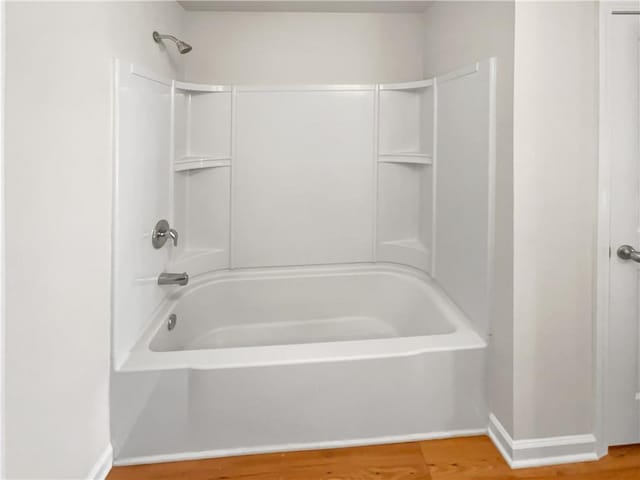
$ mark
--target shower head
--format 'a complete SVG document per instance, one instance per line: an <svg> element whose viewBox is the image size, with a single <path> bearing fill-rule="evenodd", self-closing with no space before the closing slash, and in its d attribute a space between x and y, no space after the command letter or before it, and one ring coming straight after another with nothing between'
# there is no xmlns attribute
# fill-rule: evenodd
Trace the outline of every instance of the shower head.
<svg viewBox="0 0 640 480"><path fill-rule="evenodd" d="M180 54L186 54L192 50L192 46L187 43L183 41L178 39L172 35L166 34L161 34L154 30L153 34L153 38L156 43L161 43L163 39L167 39L173 41L176 45Z"/></svg>
<svg viewBox="0 0 640 480"><path fill-rule="evenodd" d="M185 54L191 51L192 50L192 46L180 40L179 39L176 43L178 49L180 54Z"/></svg>

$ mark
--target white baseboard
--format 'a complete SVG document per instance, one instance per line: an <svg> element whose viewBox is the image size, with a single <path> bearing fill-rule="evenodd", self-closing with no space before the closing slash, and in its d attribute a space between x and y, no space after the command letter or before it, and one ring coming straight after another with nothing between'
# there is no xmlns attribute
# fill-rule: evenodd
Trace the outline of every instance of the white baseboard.
<svg viewBox="0 0 640 480"><path fill-rule="evenodd" d="M120 466L203 459L269 453L340 448L408 442L465 436L486 435L487 429L479 429L457 430L419 434L388 436L363 439L287 444L212 450L164 454L144 456L119 458L114 460L114 465Z"/></svg>
<svg viewBox="0 0 640 480"><path fill-rule="evenodd" d="M507 462L511 468L520 468L590 461L598 460L596 437L591 434L551 437L520 440L513 440L506 430L494 415L490 413L488 435Z"/></svg>
<svg viewBox="0 0 640 480"><path fill-rule="evenodd" d="M90 480L104 480L110 471L112 467L113 463L113 451L112 446L113 445L109 444L97 460L87 477Z"/></svg>
<svg viewBox="0 0 640 480"><path fill-rule="evenodd" d="M110 470L112 463L118 466L225 457L269 453L338 448L408 442L488 434L496 447L512 469L598 460L596 437L590 434L519 440L514 440L494 415L490 413L488 431L484 429L460 430L348 440L274 445L161 454L113 459L113 453L110 445L93 468L91 479L103 480Z"/></svg>

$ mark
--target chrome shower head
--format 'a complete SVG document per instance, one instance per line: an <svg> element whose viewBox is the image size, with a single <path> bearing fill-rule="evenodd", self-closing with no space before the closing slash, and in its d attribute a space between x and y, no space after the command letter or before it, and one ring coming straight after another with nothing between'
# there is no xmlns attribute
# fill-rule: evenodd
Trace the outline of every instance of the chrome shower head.
<svg viewBox="0 0 640 480"><path fill-rule="evenodd" d="M192 46L180 40L179 39L176 43L178 50L180 54L185 54L191 51L192 50Z"/></svg>
<svg viewBox="0 0 640 480"><path fill-rule="evenodd" d="M167 39L173 41L176 45L180 54L186 54L192 50L192 46L187 43L183 41L178 39L172 35L166 34L161 34L154 30L153 34L153 38L156 43L161 43L163 39Z"/></svg>

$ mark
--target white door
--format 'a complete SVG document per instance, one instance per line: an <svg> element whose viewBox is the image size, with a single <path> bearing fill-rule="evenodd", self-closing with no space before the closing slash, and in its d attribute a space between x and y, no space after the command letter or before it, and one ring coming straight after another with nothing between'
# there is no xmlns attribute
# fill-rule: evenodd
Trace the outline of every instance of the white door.
<svg viewBox="0 0 640 480"><path fill-rule="evenodd" d="M605 120L603 131L603 154L601 161L608 162L610 170L610 259L609 310L607 332L607 349L604 380L604 434L607 445L640 443L639 323L640 319L640 254L636 257L629 248L623 248L619 256L618 251L624 244L640 252L640 75L640 15L614 15L604 12L604 48L600 55L603 65L604 95L601 114ZM638 5L627 4L625 10L639 10ZM622 10L617 6L608 6L612 10Z"/></svg>

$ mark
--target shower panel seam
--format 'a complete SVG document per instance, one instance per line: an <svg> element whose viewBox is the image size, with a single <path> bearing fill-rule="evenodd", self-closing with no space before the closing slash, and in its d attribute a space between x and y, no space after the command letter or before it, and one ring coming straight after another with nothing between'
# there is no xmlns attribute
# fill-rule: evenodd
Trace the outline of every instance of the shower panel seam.
<svg viewBox="0 0 640 480"><path fill-rule="evenodd" d="M437 200L437 179L438 157L437 153L438 141L438 80L435 76L433 79L433 124L432 133L433 137L432 144L432 178L431 176L432 198L431 241L429 275L434 279L436 275L436 246L437 212L436 204Z"/></svg>
<svg viewBox="0 0 640 480"><path fill-rule="evenodd" d="M169 156L169 177L171 180L169 183L169 223L174 226L176 217L175 212L175 175L173 171L173 166L176 159L175 148L175 127L176 123L175 118L176 117L175 112L176 83L174 79L171 83L170 110L171 109L170 115ZM175 256L176 252L171 251Z"/></svg>
<svg viewBox="0 0 640 480"><path fill-rule="evenodd" d="M234 84L231 88L231 120L230 157L231 159L229 169L229 222L228 247L228 267L231 271L235 268L234 253L233 245L234 241L234 227L235 205L235 177L234 173L237 156L237 145L236 141L237 135L237 89Z"/></svg>
<svg viewBox="0 0 640 480"><path fill-rule="evenodd" d="M372 201L373 205L372 212L372 230L373 234L372 241L372 260L375 264L378 261L377 248L378 227L377 222L378 198L378 174L379 166L378 162L379 146L379 102L380 88L379 84L376 83L374 93L374 114L373 155L373 190Z"/></svg>
<svg viewBox="0 0 640 480"><path fill-rule="evenodd" d="M234 233L235 199L235 177L234 173L237 157L236 153L237 149L236 140L237 121L236 120L237 112L238 92L234 84L231 88L231 128L230 149L229 156L231 160L229 167L229 230L227 250L228 250L228 267L231 271L235 268L233 255L234 251L233 246Z"/></svg>

